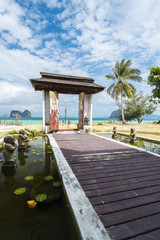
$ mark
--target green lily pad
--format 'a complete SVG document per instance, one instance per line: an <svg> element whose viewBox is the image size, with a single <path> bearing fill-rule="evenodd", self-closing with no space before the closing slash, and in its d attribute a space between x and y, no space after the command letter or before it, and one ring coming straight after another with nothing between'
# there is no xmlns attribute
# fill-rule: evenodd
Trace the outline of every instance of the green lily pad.
<svg viewBox="0 0 160 240"><path fill-rule="evenodd" d="M40 194L36 195L36 201L38 202L42 202L47 199L47 195L45 194Z"/></svg>
<svg viewBox="0 0 160 240"><path fill-rule="evenodd" d="M50 175L49 175L45 177L45 180L53 180L53 177Z"/></svg>
<svg viewBox="0 0 160 240"><path fill-rule="evenodd" d="M42 162L45 160L43 159L38 160Z"/></svg>
<svg viewBox="0 0 160 240"><path fill-rule="evenodd" d="M53 187L60 187L61 186L61 182L57 181L56 181L54 182L53 183Z"/></svg>
<svg viewBox="0 0 160 240"><path fill-rule="evenodd" d="M13 192L17 195L24 194L22 193L26 192L26 188L19 188L17 189Z"/></svg>
<svg viewBox="0 0 160 240"><path fill-rule="evenodd" d="M35 177L31 176L26 176L24 179L27 181L29 181L33 179Z"/></svg>

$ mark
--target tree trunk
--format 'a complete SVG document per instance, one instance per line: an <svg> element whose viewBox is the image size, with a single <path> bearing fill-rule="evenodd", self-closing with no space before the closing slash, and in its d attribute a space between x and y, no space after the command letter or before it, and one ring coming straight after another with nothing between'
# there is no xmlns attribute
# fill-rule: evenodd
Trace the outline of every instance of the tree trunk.
<svg viewBox="0 0 160 240"><path fill-rule="evenodd" d="M120 88L121 102L121 108L122 120L123 124L126 124L124 114L123 104L123 100L122 87L122 83L120 83Z"/></svg>

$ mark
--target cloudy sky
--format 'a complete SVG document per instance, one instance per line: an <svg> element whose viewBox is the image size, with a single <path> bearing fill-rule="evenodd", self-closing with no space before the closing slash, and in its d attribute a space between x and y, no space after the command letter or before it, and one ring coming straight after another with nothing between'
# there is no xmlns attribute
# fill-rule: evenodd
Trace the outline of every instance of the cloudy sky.
<svg viewBox="0 0 160 240"><path fill-rule="evenodd" d="M0 0L0 115L7 113L9 114L11 110L17 110L24 111L26 108L32 112L32 116L42 116L42 99L41 92L34 91L29 80L31 78L39 78L41 71L82 76L86 76L94 78L96 83L101 85L107 88L112 82L106 79L105 75L112 72L112 68L117 60L121 61L123 58L132 60L132 67L137 67L141 70L143 79L147 79L150 67L160 66L160 16L159 12L160 6L160 1L152 0L81 0ZM93 105L93 117L109 116L112 111L117 109L116 102L107 95L106 90L94 96ZM67 109L68 115L73 116L77 114L77 108L78 96L64 95L60 95L60 114L63 114L65 106ZM147 94L151 94L151 87L144 82L135 84L135 87L142 90ZM160 115L160 107L155 113Z"/></svg>

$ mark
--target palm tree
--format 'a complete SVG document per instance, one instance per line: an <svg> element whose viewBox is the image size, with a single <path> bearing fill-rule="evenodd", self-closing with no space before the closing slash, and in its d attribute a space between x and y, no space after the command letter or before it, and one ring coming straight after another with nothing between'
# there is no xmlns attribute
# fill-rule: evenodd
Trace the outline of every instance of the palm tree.
<svg viewBox="0 0 160 240"><path fill-rule="evenodd" d="M114 68L112 68L114 75L112 74L104 76L108 79L111 79L115 81L107 90L107 92L110 96L116 100L118 100L118 99L120 95L121 101L121 108L122 120L124 124L125 122L123 105L123 99L124 97L131 98L135 95L136 91L135 87L131 84L126 81L128 80L132 80L140 82L142 81L142 78L140 76L141 71L139 69L130 67L132 63L131 64L131 60L129 60L125 62L125 59L123 59L120 63L117 61Z"/></svg>

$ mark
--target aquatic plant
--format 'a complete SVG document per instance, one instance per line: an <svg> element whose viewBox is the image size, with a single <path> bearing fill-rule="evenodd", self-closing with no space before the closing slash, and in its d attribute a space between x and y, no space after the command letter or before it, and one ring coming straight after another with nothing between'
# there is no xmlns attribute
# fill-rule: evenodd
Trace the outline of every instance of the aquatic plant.
<svg viewBox="0 0 160 240"><path fill-rule="evenodd" d="M53 183L53 187L60 187L61 186L61 182L57 181L56 181L54 182Z"/></svg>
<svg viewBox="0 0 160 240"><path fill-rule="evenodd" d="M22 194L26 192L26 188L19 188L15 190L14 193L14 194L18 195Z"/></svg>
<svg viewBox="0 0 160 240"><path fill-rule="evenodd" d="M35 177L31 176L26 176L24 179L27 181L29 181L33 179Z"/></svg>
<svg viewBox="0 0 160 240"><path fill-rule="evenodd" d="M53 180L53 177L50 175L49 175L44 178L44 179L48 181L49 180Z"/></svg>
<svg viewBox="0 0 160 240"><path fill-rule="evenodd" d="M38 202L42 202L47 199L47 195L45 194L40 194L36 195L36 201Z"/></svg>

